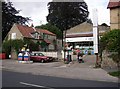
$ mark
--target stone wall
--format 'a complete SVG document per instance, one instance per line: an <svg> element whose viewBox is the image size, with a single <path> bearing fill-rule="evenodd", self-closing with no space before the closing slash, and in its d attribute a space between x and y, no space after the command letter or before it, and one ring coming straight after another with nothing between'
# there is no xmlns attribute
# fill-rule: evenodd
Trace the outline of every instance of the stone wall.
<svg viewBox="0 0 120 89"><path fill-rule="evenodd" d="M102 63L101 67L103 68L107 67L112 68L116 68L117 67L117 63L116 63L112 60L113 59L108 57L109 53L106 51L105 50L102 54Z"/></svg>

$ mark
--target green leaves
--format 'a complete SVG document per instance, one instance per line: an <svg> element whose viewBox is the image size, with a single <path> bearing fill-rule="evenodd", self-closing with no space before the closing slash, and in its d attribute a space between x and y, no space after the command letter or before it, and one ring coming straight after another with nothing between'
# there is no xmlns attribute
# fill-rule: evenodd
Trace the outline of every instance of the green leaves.
<svg viewBox="0 0 120 89"><path fill-rule="evenodd" d="M86 21L89 13L88 10L88 8L85 2L49 2L48 5L49 15L48 13L47 20L48 22L56 26L63 31L75 26L81 23Z"/></svg>
<svg viewBox="0 0 120 89"><path fill-rule="evenodd" d="M120 29L116 29L112 30L104 34L102 38L101 36L100 43L100 49L101 53L103 50L107 50L111 52L113 52L110 57L112 57L113 60L118 63L120 62ZM116 54L113 54L114 53Z"/></svg>
<svg viewBox="0 0 120 89"><path fill-rule="evenodd" d="M62 33L60 29L55 26L50 24L51 23L47 23L47 24L39 26L34 27L36 28L45 29L55 34L56 34L56 35L58 39L62 38Z"/></svg>
<svg viewBox="0 0 120 89"><path fill-rule="evenodd" d="M27 20L31 20L27 17L23 17L19 15L15 15L18 14L19 14L20 10L16 10L15 6L14 8L12 2L9 2L5 3L7 2L2 2L2 39L3 41L9 31L13 25L15 23L16 23L24 25L27 24L25 23L29 21Z"/></svg>
<svg viewBox="0 0 120 89"><path fill-rule="evenodd" d="M19 49L20 49L24 46L24 42L21 40L18 39L14 40L8 40L4 42L3 42L2 46L2 50L7 54L7 56L10 54L12 49L16 49L15 50L18 54Z"/></svg>

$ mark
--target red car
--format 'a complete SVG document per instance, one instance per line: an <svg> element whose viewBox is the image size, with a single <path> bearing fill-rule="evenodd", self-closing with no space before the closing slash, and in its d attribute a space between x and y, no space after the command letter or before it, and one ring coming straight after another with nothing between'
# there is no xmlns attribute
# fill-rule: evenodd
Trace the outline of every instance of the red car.
<svg viewBox="0 0 120 89"><path fill-rule="evenodd" d="M43 63L46 62L50 61L52 58L52 57L45 56L41 53L31 53L30 60L35 61L39 61Z"/></svg>

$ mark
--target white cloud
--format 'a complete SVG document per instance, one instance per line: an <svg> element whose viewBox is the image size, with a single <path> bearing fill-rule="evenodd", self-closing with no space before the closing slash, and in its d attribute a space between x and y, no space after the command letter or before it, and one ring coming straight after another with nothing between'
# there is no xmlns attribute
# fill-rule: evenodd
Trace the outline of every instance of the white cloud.
<svg viewBox="0 0 120 89"><path fill-rule="evenodd" d="M43 0L45 1L41 0L34 0L34 3L33 0L11 0L9 1L13 2L13 7L14 5L17 9L21 9L22 11L21 10L20 15L27 17L31 17L32 21L33 19L33 23L36 27L36 25L40 25L42 21L42 25L43 24L47 23L46 18L47 14L48 16L48 12L47 3L53 0ZM90 18L92 19L92 10L93 8L97 8L98 10L98 24L107 23L108 25L110 24L110 20L109 9L107 9L107 7L109 0L83 0L87 3L89 12L90 12L89 17Z"/></svg>
<svg viewBox="0 0 120 89"><path fill-rule="evenodd" d="M109 0L83 0L87 3L89 12L90 12L89 17L90 19L94 18L92 16L93 11L92 13L92 9L96 8L98 11L98 24L106 23L106 24L110 25L110 13L108 8L107 10L107 6L109 2Z"/></svg>

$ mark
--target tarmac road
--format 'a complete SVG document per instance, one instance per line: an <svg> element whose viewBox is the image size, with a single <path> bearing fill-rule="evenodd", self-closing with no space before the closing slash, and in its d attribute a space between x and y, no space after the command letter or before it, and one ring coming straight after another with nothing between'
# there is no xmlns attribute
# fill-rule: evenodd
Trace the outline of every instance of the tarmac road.
<svg viewBox="0 0 120 89"><path fill-rule="evenodd" d="M14 72L6 70L3 70L2 73L2 87L38 87L50 89L50 88L52 89L56 89L58 87L116 87L116 89L118 88L118 83L108 82L94 81L90 80L74 79L65 78L55 77L49 76L39 75L35 75L28 73L22 73Z"/></svg>

